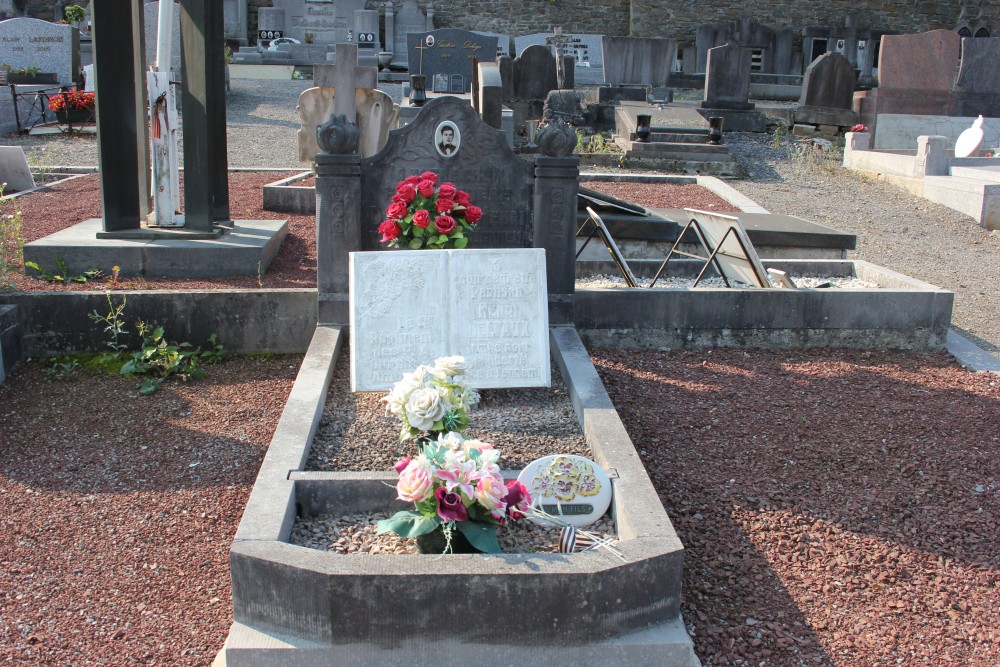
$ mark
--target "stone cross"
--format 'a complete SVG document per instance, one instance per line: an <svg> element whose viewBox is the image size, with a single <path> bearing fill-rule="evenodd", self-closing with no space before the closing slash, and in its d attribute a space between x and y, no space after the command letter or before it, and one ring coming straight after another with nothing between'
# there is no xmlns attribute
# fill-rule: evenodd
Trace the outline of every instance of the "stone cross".
<svg viewBox="0 0 1000 667"><path fill-rule="evenodd" d="M566 79L565 66L563 57L564 53L564 45L574 42L572 36L562 34L562 30L561 26L554 26L552 37L546 37L546 44L555 47L556 65L557 80L559 89L563 89L565 84Z"/></svg>
<svg viewBox="0 0 1000 667"><path fill-rule="evenodd" d="M336 64L331 67L333 73L326 76L316 85L331 86L335 87L334 106L333 114L338 115L344 114L352 123L357 120L357 114L355 96L355 89L373 89L377 87L378 66L359 66L357 60L358 44L341 44L336 45Z"/></svg>

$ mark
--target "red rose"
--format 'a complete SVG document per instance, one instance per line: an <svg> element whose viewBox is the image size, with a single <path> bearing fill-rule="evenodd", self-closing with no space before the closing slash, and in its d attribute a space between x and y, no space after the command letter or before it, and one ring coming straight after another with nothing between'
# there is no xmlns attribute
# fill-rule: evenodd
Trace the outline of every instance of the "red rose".
<svg viewBox="0 0 1000 667"><path fill-rule="evenodd" d="M426 198L431 197L434 193L434 183L429 180L425 179L421 180L417 186L417 192L422 196Z"/></svg>
<svg viewBox="0 0 1000 667"><path fill-rule="evenodd" d="M405 198L401 195L397 193L392 195L391 200L393 202L400 202L406 204L408 203Z"/></svg>
<svg viewBox="0 0 1000 667"><path fill-rule="evenodd" d="M427 228L430 222L430 215L428 211L423 209L420 209L414 213L412 220L413 224L423 229Z"/></svg>
<svg viewBox="0 0 1000 667"><path fill-rule="evenodd" d="M424 171L419 177L420 180L429 180L435 186L438 182L438 177L436 173L429 171Z"/></svg>
<svg viewBox="0 0 1000 667"><path fill-rule="evenodd" d="M395 201L387 208L387 217L391 219L401 219L407 214L408 208L407 204L401 201Z"/></svg>
<svg viewBox="0 0 1000 667"><path fill-rule="evenodd" d="M470 224L474 224L480 220L482 216L482 209L476 206L470 205L466 207L465 214L466 219Z"/></svg>
<svg viewBox="0 0 1000 667"><path fill-rule="evenodd" d="M420 180L420 176L412 175L407 177L402 181L400 185L405 184L409 184L415 187Z"/></svg>
<svg viewBox="0 0 1000 667"><path fill-rule="evenodd" d="M452 211L455 207L455 203L452 199L441 197L439 197L436 202L435 206L437 211L440 213L448 213Z"/></svg>
<svg viewBox="0 0 1000 667"><path fill-rule="evenodd" d="M441 184L439 188L439 196L450 199L454 199L458 191L453 184L449 182L446 182Z"/></svg>
<svg viewBox="0 0 1000 667"><path fill-rule="evenodd" d="M455 196L457 203L461 206L466 207L471 204L471 196L467 192L459 190Z"/></svg>
<svg viewBox="0 0 1000 667"><path fill-rule="evenodd" d="M416 185L408 183L401 183L397 188L397 194L407 203L412 202L416 196Z"/></svg>
<svg viewBox="0 0 1000 667"><path fill-rule="evenodd" d="M382 234L381 242L385 242L397 239L401 232L401 229L399 225L395 220L390 219L382 222L377 230Z"/></svg>
<svg viewBox="0 0 1000 667"><path fill-rule="evenodd" d="M453 217L446 215L440 215L435 220L435 227L438 232L442 234L448 234L455 228L456 222Z"/></svg>

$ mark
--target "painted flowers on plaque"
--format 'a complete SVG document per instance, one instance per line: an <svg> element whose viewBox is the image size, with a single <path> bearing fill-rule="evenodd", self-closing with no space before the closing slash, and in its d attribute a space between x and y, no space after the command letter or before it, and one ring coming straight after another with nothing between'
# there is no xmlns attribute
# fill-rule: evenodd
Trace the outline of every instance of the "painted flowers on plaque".
<svg viewBox="0 0 1000 667"><path fill-rule="evenodd" d="M613 497L610 476L597 464L583 457L575 455L552 455L535 460L523 469L518 478L534 499L532 504L545 514L578 528L593 524L605 514ZM546 523L544 519L529 513L529 518L536 523Z"/></svg>
<svg viewBox="0 0 1000 667"><path fill-rule="evenodd" d="M386 219L379 225L380 241L390 247L400 247L414 249L464 249L469 243L469 235L482 217L482 210L472 204L471 196L450 182L438 183L439 177L435 172L427 171L419 175L409 176L398 184L386 212Z"/></svg>

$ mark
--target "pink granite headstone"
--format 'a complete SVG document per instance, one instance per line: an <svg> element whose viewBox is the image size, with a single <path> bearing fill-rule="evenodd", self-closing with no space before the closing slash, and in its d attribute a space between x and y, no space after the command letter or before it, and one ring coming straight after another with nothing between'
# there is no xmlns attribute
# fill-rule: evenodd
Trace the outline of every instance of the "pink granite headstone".
<svg viewBox="0 0 1000 667"><path fill-rule="evenodd" d="M898 89L936 91L951 91L955 83L960 56L961 38L955 31L941 29L913 35L886 35L882 37L878 68L879 86L884 89Z"/></svg>

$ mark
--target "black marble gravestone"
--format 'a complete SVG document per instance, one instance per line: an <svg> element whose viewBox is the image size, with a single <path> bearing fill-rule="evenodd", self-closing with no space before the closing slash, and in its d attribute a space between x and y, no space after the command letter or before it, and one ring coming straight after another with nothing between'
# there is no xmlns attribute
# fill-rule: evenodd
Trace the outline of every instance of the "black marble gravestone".
<svg viewBox="0 0 1000 667"><path fill-rule="evenodd" d="M448 93L469 93L471 88L473 59L483 62L493 62L496 58L498 40L496 36L486 36L460 29L442 29L429 32L407 34L407 43L409 70L411 74L425 74L431 92Z"/></svg>

